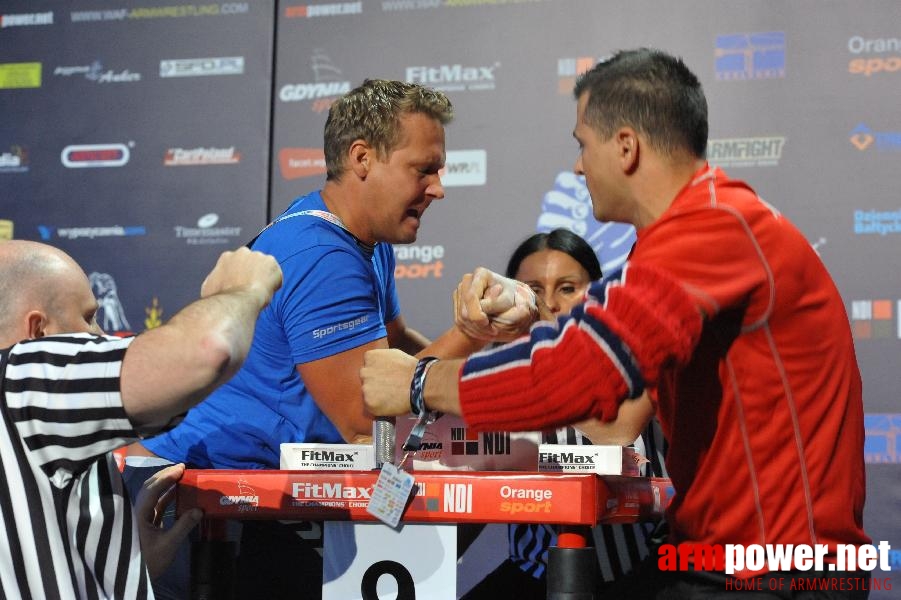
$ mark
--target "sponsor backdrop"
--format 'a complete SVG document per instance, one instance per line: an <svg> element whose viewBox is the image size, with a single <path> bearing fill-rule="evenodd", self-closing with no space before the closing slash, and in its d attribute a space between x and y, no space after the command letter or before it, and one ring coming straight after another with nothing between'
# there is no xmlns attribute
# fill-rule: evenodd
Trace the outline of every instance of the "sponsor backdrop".
<svg viewBox="0 0 901 600"><path fill-rule="evenodd" d="M447 130L446 198L430 207L416 244L396 248L398 285L407 322L434 337L450 324L450 293L461 275L480 263L500 271L517 243L533 231L567 226L590 240L608 269L621 262L635 236L628 226L594 223L584 183L570 172L578 150L571 136L575 111L571 90L575 77L614 49L650 44L681 55L702 79L711 105L710 160L751 183L764 198L796 222L832 272L847 304L865 384L869 489L866 522L872 537L892 543L894 566L901 566L901 531L897 517L901 495L901 411L898 407L898 359L901 354L901 285L896 264L901 215L898 197L901 125L896 98L901 87L901 4L891 0L722 3L696 0L675 3L641 0L624 4L594 0L368 0L364 2L284 1L164 3L153 0L89 1L5 0L0 8L0 237L42 240L67 250L84 266L101 301L101 323L107 330L139 332L159 324L196 296L201 279L222 250L243 243L296 196L319 187L324 179L322 130L329 102L367 77L401 78L446 90L456 106L457 119Z"/></svg>

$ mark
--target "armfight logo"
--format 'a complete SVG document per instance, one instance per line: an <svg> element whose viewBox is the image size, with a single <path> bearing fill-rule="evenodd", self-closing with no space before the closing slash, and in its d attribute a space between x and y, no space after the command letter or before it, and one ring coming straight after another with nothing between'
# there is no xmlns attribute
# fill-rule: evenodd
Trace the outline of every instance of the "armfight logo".
<svg viewBox="0 0 901 600"><path fill-rule="evenodd" d="M584 238L594 249L599 259L604 273L615 271L625 262L636 238L634 227L626 224L608 222L602 223L594 219L590 196L583 177L578 176L571 171L562 171L556 177L553 188L544 195L536 228L536 232L547 232L559 228L568 229Z"/></svg>
<svg viewBox="0 0 901 600"><path fill-rule="evenodd" d="M764 136L761 137L712 139L708 141L707 150L707 158L711 165L727 168L744 167L761 167L778 166L786 140L786 136Z"/></svg>

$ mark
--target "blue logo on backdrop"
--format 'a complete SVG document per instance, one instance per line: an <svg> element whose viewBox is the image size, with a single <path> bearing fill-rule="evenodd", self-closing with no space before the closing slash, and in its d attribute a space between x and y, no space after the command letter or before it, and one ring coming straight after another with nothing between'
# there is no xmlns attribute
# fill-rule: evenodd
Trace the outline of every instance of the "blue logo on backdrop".
<svg viewBox="0 0 901 600"><path fill-rule="evenodd" d="M570 171L563 171L557 175L553 189L545 194L536 228L537 232L546 232L559 228L568 229L582 237L593 247L598 256L604 275L619 269L626 260L636 238L634 226L625 224L609 222L601 223L593 217L592 204L584 178Z"/></svg>
<svg viewBox="0 0 901 600"><path fill-rule="evenodd" d="M59 228L51 226L42 225L38 225L37 228L42 240L48 241L54 238L54 237L73 240L84 238L92 239L100 237L125 237L146 235L146 228L143 226L125 226L89 227L73 227Z"/></svg>
<svg viewBox="0 0 901 600"><path fill-rule="evenodd" d="M715 50L715 71L716 79L721 81L778 78L785 78L785 32L762 32L760 33L745 33L721 35L717 36Z"/></svg>
<svg viewBox="0 0 901 600"><path fill-rule="evenodd" d="M897 550L889 550L889 563L892 568L893 569L897 568L901 568L901 551Z"/></svg>
<svg viewBox="0 0 901 600"><path fill-rule="evenodd" d="M895 413L886 413L882 414L871 414L865 415L864 420L866 436L865 441L865 462L870 464L891 463L901 463L901 414Z"/></svg>
<svg viewBox="0 0 901 600"><path fill-rule="evenodd" d="M874 131L866 125L862 123L857 125L851 133L850 141L859 151L864 151L871 147L880 151L896 151L901 150L901 132L897 131Z"/></svg>

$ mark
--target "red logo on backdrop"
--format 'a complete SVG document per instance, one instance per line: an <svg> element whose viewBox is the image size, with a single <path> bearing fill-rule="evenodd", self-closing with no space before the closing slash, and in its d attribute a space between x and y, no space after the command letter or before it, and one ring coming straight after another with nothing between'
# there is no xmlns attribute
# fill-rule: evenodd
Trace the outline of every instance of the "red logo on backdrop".
<svg viewBox="0 0 901 600"><path fill-rule="evenodd" d="M285 180L290 180L300 178L320 175L326 173L326 168L323 148L284 148L279 151L279 163L282 175Z"/></svg>
<svg viewBox="0 0 901 600"><path fill-rule="evenodd" d="M129 148L124 144L92 144L88 145L71 145L64 148L61 154L62 164L68 168L116 167L121 167L128 163L130 156Z"/></svg>

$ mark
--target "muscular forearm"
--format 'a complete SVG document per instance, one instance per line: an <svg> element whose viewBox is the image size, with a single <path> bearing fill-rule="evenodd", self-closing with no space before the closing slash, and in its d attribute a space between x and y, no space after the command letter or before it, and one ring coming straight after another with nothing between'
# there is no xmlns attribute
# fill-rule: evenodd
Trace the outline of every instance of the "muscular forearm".
<svg viewBox="0 0 901 600"><path fill-rule="evenodd" d="M420 357L425 356L433 356L441 358L463 358L483 348L486 344L486 342L468 336L455 326L449 329L434 341L416 355Z"/></svg>
<svg viewBox="0 0 901 600"><path fill-rule="evenodd" d="M256 291L244 289L218 293L189 305L163 326L141 334L130 347L123 361L122 384L123 405L135 424L146 427L161 426L174 416L183 413L235 373L246 356L251 343L254 325L260 309L269 299Z"/></svg>
<svg viewBox="0 0 901 600"><path fill-rule="evenodd" d="M585 434L594 444L603 445L628 445L633 443L647 426L654 414L654 407L646 391L641 397L623 402L620 406L616 419L608 422L592 419L574 424L574 426Z"/></svg>
<svg viewBox="0 0 901 600"><path fill-rule="evenodd" d="M461 410L458 389L458 383L459 373L464 361L463 359L453 359L449 360L440 360L432 365L425 383L423 399L428 410L435 410L446 414L461 415Z"/></svg>

